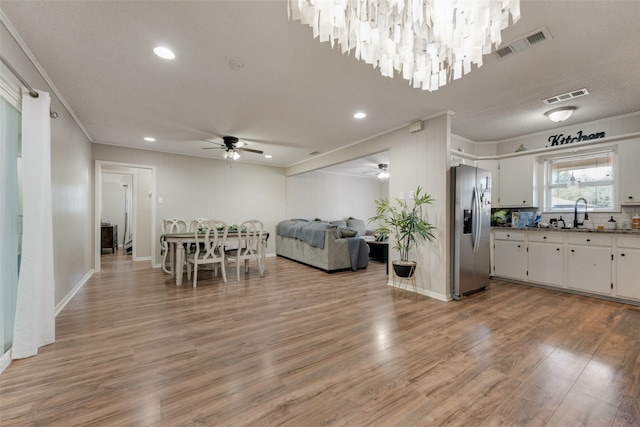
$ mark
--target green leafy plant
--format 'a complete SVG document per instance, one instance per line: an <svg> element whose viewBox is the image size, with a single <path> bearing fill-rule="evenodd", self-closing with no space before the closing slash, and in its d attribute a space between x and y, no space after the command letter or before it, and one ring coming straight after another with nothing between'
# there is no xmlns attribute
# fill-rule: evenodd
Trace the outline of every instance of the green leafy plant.
<svg viewBox="0 0 640 427"><path fill-rule="evenodd" d="M420 240L426 240L430 241L436 238L433 233L435 227L431 225L425 217L424 206L433 203L434 199L428 194L422 192L422 188L419 185L414 193L411 208L405 199L395 199L395 204L393 204L387 199L379 199L375 201L376 207L376 214L369 219L369 222L375 222L380 225L375 229L375 233L392 236L396 242L393 248L399 252L401 261L408 262L409 251L418 244Z"/></svg>

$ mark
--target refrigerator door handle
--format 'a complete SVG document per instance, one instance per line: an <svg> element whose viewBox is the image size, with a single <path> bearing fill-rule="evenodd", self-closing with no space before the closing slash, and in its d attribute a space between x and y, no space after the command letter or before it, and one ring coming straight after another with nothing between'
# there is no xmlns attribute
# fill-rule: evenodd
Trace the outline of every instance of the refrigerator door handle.
<svg viewBox="0 0 640 427"><path fill-rule="evenodd" d="M476 186L473 190L474 205L473 214L474 229L473 237L473 252L478 252L480 237L481 230L480 225L480 200L478 191Z"/></svg>

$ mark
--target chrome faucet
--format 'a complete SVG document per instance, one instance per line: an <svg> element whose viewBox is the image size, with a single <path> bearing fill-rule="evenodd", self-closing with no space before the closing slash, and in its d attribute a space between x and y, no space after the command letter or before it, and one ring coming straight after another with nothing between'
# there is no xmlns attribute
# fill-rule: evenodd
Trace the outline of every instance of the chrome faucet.
<svg viewBox="0 0 640 427"><path fill-rule="evenodd" d="M581 197L576 200L574 208L574 215L573 228L578 228L578 226L584 225L584 221L589 219L588 218L588 212L587 214L588 203L586 199ZM584 216L582 223L578 221L578 202L583 201L585 205Z"/></svg>

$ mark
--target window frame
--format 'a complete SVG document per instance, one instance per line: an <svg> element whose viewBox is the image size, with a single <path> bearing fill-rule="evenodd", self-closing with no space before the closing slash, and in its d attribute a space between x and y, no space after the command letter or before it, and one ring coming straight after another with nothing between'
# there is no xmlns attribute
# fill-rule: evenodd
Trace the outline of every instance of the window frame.
<svg viewBox="0 0 640 427"><path fill-rule="evenodd" d="M543 165L542 184L542 189L543 211L550 213L572 212L574 210L570 207L552 208L552 189L561 188L567 184L552 184L553 162L561 160L566 161L576 161L591 157L606 155L611 155L611 165L612 171L610 179L597 181L580 182L580 187L595 187L605 185L611 185L611 202L610 206L598 208L590 206L589 211L596 212L617 212L619 209L618 194L620 185L618 171L618 151L616 146L608 146L595 149L553 155L545 156L542 160Z"/></svg>

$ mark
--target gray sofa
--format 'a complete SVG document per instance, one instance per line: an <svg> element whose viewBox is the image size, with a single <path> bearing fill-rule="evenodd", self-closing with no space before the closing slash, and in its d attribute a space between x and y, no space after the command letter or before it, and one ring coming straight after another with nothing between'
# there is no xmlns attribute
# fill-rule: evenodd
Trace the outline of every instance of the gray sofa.
<svg viewBox="0 0 640 427"><path fill-rule="evenodd" d="M368 267L369 249L364 236L372 234L367 231L362 220L318 221L309 221L301 219L281 221L276 228L276 254L329 272L347 269L358 270L356 269Z"/></svg>

